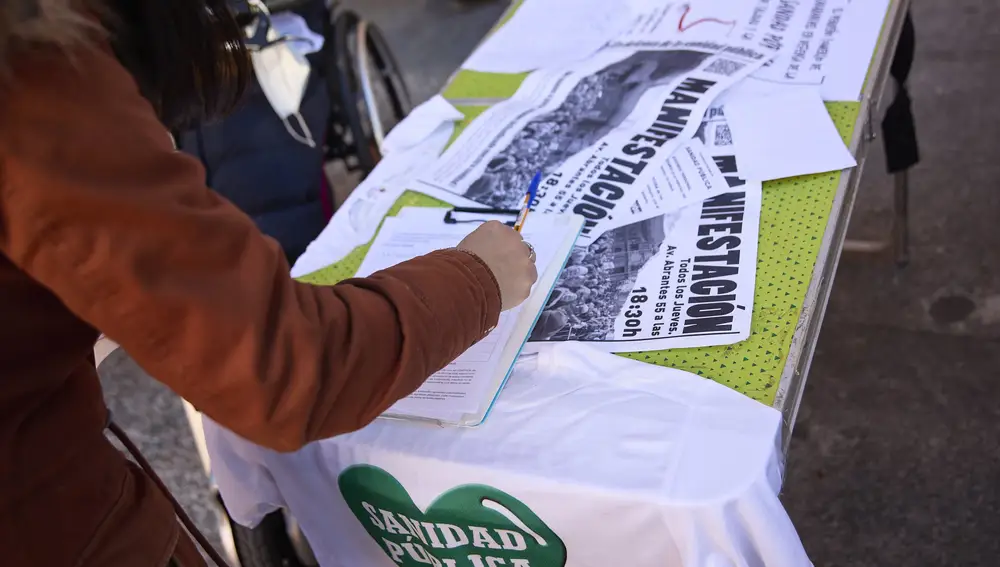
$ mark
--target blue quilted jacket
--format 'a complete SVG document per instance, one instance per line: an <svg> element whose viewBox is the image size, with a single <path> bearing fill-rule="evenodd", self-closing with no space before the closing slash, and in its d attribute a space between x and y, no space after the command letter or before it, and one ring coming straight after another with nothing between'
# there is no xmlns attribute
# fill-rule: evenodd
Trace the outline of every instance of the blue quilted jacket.
<svg viewBox="0 0 1000 567"><path fill-rule="evenodd" d="M322 147L330 105L325 85L313 68L300 111L308 125L318 146L311 148L293 139L271 107L256 82L237 111L224 120L182 134L178 140L178 148L199 158L205 166L208 186L228 199L252 218L262 232L274 238L281 244L290 262L294 261L326 225L320 194L325 189L322 180L323 152ZM315 21L319 14L303 14L313 29L322 29L322 23Z"/></svg>

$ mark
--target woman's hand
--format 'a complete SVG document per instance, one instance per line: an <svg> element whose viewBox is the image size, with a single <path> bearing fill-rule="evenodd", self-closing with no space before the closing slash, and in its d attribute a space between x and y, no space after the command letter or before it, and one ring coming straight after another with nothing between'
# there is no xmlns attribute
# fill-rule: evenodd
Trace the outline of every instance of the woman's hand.
<svg viewBox="0 0 1000 567"><path fill-rule="evenodd" d="M520 305L528 296L537 278L534 254L529 245L522 239L521 235L509 227L497 221L489 221L478 228L459 243L457 249L473 254L483 261L492 272L497 281L500 290L502 309L506 311Z"/></svg>

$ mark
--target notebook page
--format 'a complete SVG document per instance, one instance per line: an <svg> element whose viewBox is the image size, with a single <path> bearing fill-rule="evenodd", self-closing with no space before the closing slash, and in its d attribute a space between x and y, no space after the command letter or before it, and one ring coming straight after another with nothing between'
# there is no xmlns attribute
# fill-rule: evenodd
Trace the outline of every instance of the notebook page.
<svg viewBox="0 0 1000 567"><path fill-rule="evenodd" d="M502 355L516 325L519 309L502 313L497 326L492 332L446 367L433 375L413 394L399 401L390 409L389 413L434 418L477 411L487 396L501 365L509 364ZM359 269L357 275L362 277L432 251L453 247L477 227L477 223L444 224L442 209L412 207L404 209L395 217L387 217ZM526 225L525 238L535 247L538 270L541 274L553 259L560 241L564 239L564 227L553 223L554 218L543 215L532 215Z"/></svg>

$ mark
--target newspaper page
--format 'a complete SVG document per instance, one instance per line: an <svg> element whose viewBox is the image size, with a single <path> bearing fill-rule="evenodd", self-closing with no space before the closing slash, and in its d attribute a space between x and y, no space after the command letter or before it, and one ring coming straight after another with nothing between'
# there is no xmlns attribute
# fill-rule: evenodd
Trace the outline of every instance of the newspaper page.
<svg viewBox="0 0 1000 567"><path fill-rule="evenodd" d="M625 42L679 40L747 41L779 52L777 56L726 96L767 95L780 88L795 87L819 88L825 100L857 100L863 84L889 4L889 0L701 0L697 2L662 0L630 0L632 20L620 37Z"/></svg>
<svg viewBox="0 0 1000 567"><path fill-rule="evenodd" d="M663 162L693 136L712 101L722 91L760 67L773 53L734 42L672 42L621 43L602 50L586 61L561 69L544 69L531 74L512 98L494 106L470 124L443 155L417 178L421 186L450 191L490 207L518 208L532 177L539 171L545 176L532 208L540 211L577 213L585 218L584 239L592 239L624 222L644 219L684 206L687 202L657 197L654 177L664 186Z"/></svg>
<svg viewBox="0 0 1000 567"><path fill-rule="evenodd" d="M608 352L635 352L732 344L748 338L753 304L762 184L743 181L737 167L729 128L721 109L712 107L698 128L697 138L705 144L728 183L730 191L677 211L649 218L607 231L589 245L576 247L532 333L529 346L534 351L544 342L581 341Z"/></svg>

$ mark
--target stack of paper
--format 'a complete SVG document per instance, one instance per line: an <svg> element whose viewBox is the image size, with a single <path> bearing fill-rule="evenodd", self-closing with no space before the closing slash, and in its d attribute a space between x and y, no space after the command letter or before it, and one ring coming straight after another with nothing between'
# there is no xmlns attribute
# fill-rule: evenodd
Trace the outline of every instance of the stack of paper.
<svg viewBox="0 0 1000 567"><path fill-rule="evenodd" d="M474 203L497 208L518 208L530 180L540 170L544 178L532 207L538 213L578 215L584 224L581 236L531 336L532 348L559 341L582 341L613 353L732 344L749 336L755 282L757 241L763 181L844 169L856 164L825 107L824 100L857 100L890 2L883 0L523 0L511 18L484 41L463 67L484 72L529 72L514 95L483 110L454 137L452 123L463 115L441 96L420 106L385 139L386 158L345 205L350 230L324 236L341 254L370 239L384 214L403 189L415 189L458 206ZM460 389L465 400L479 400L479 391L465 379L440 376L425 391L403 402L400 409L422 411L433 396L450 399L456 411L472 411L450 390ZM461 229L431 234L411 231L407 213L387 223L382 236L426 251L456 242ZM404 245L382 258L369 257L366 268L401 261ZM489 365L486 342L463 359ZM495 344L505 344L501 329Z"/></svg>
<svg viewBox="0 0 1000 567"><path fill-rule="evenodd" d="M459 425L475 425L483 420L518 356L580 231L582 220L570 215L531 215L522 234L536 251L536 262L539 278L530 297L519 308L503 313L496 328L483 339L442 370L432 376L413 394L396 403L386 414L390 417L418 418ZM441 249L452 248L480 224L475 222L448 224L443 221L446 209L412 207L403 209L396 217L387 217L356 275L363 277L410 259Z"/></svg>

